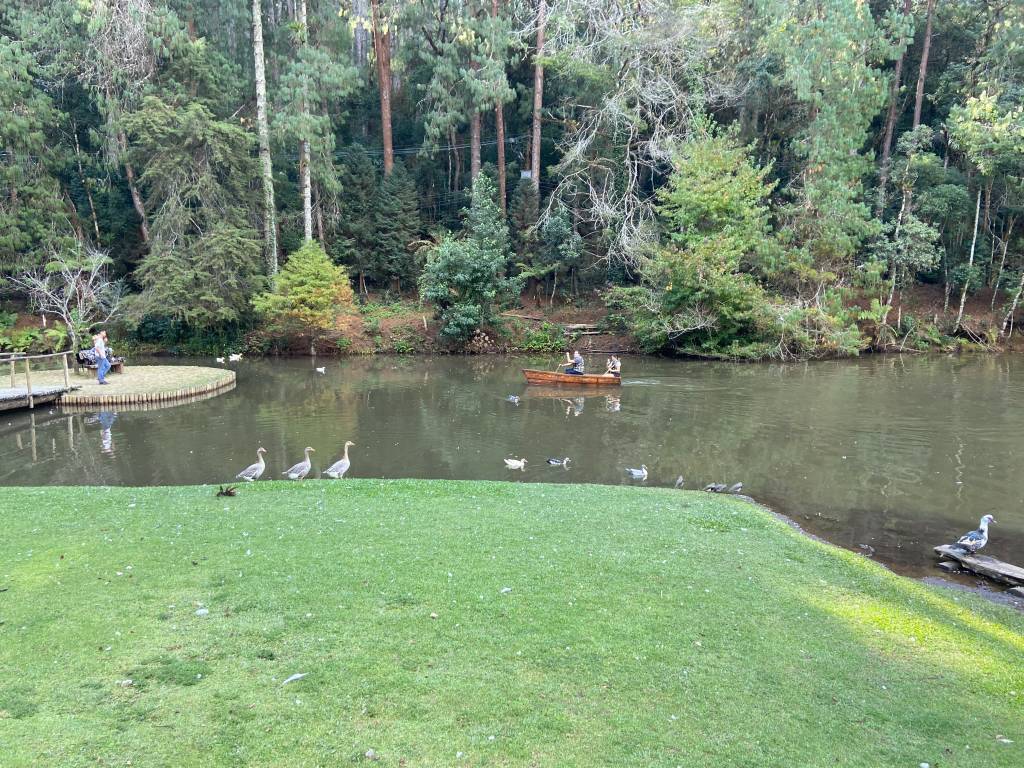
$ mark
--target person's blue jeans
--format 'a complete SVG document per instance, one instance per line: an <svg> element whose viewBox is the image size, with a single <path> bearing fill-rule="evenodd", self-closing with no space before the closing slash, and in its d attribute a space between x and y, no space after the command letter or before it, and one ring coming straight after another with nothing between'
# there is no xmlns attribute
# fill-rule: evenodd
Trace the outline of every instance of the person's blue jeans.
<svg viewBox="0 0 1024 768"><path fill-rule="evenodd" d="M105 357L97 357L97 376L98 382L102 383L105 382L105 377L111 367L110 361Z"/></svg>

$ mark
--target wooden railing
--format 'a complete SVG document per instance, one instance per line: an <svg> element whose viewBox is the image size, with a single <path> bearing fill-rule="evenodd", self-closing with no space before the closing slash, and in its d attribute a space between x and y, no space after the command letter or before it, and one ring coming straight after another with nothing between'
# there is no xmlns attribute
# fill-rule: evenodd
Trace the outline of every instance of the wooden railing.
<svg viewBox="0 0 1024 768"><path fill-rule="evenodd" d="M18 363L24 363L24 372L29 408L34 408L31 380L31 361L60 357L62 361L65 389L71 390L68 356L73 353L70 351L54 353L29 355L19 353L0 353L0 362L8 362L10 367L10 385L12 389L16 387L16 368Z"/></svg>

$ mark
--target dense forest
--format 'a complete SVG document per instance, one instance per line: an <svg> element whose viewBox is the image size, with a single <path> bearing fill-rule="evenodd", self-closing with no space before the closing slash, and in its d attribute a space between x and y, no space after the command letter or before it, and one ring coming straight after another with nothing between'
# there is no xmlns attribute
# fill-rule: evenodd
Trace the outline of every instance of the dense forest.
<svg viewBox="0 0 1024 768"><path fill-rule="evenodd" d="M1024 7L1020 0L183 0L8 0L0 10L0 349L76 343L93 323L116 318L126 338L201 349L242 342L265 350L273 338L332 337L344 348L344 315L396 301L423 307L450 348L470 347L484 331L501 333L504 307L602 306L605 328L630 334L644 350L715 356L786 359L969 342L993 345L1010 334L1024 286ZM64 322L45 331L14 331L17 308L45 312Z"/></svg>

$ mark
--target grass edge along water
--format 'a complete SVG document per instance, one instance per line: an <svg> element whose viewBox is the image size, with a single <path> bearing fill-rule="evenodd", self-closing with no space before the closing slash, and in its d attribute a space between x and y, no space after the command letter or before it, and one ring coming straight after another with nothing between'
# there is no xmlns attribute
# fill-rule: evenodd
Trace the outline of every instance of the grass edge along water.
<svg viewBox="0 0 1024 768"><path fill-rule="evenodd" d="M1024 616L980 598L904 579L857 555L803 536L758 507L734 498L668 489L412 480L244 484L234 498L216 498L214 486L10 488L0 490L5 535L0 541L0 740L3 766L124 764L289 766L370 762L383 766L486 765L589 766L1020 766L1024 744Z"/></svg>

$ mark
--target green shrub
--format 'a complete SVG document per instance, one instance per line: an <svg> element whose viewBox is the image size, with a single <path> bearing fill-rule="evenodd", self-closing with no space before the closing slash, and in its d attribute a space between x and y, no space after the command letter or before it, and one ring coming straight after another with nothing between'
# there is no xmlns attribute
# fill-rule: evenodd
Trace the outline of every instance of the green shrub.
<svg viewBox="0 0 1024 768"><path fill-rule="evenodd" d="M562 351L565 347L565 339L562 326L545 321L537 328L527 330L520 345L520 350L532 352L555 352Z"/></svg>
<svg viewBox="0 0 1024 768"><path fill-rule="evenodd" d="M310 241L291 254L278 276L273 290L253 297L253 307L266 319L269 329L286 334L321 334L333 329L340 314L354 309L354 296L345 267L334 265L318 242Z"/></svg>

